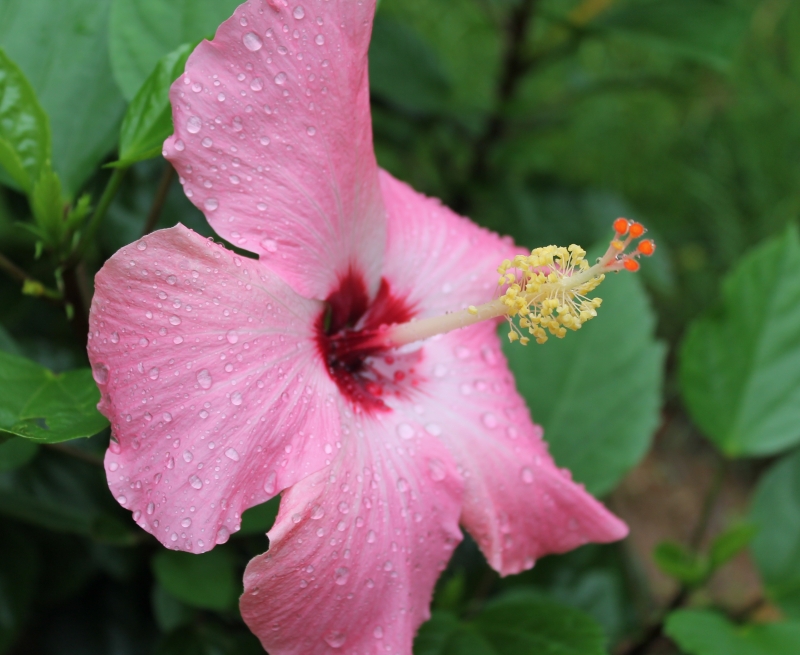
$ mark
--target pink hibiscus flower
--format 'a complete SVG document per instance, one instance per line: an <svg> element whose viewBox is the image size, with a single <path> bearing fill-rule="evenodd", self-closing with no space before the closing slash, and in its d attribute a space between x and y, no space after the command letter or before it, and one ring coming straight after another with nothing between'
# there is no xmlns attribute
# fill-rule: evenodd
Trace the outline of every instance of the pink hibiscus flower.
<svg viewBox="0 0 800 655"><path fill-rule="evenodd" d="M238 530L243 510L283 493L278 517L269 534L269 551L251 561L245 573L241 615L271 654L411 652L415 631L428 616L432 587L466 528L494 568L504 575L527 569L543 554L564 552L589 541L606 542L623 538L627 528L555 464L515 387L491 319L411 345L415 325L437 332L422 320L456 310L462 325L486 316L468 305L492 299L499 262L520 252L510 242L471 223L378 169L372 148L366 51L375 7L374 0L307 0L301 7L274 0L249 0L190 56L185 73L171 88L176 133L165 143L165 154L179 172L187 196L202 210L219 236L259 256L245 259L181 226L156 232L114 254L97 276L88 350L114 436L105 460L110 489L138 524L170 548L202 554Z"/></svg>

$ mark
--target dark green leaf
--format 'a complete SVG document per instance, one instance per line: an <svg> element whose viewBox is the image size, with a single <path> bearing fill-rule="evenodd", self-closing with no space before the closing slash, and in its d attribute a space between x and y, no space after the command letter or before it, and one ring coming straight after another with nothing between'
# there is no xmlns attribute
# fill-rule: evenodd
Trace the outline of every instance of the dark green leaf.
<svg viewBox="0 0 800 655"><path fill-rule="evenodd" d="M155 655L263 655L264 652L255 636L246 631L237 631L228 625L224 626L208 621L204 621L180 628L167 635L159 644L155 651Z"/></svg>
<svg viewBox="0 0 800 655"><path fill-rule="evenodd" d="M32 545L29 536L16 527L6 523L3 527L3 537L0 541L0 654L8 651L28 617L37 591L36 584L39 573L39 563L38 554Z"/></svg>
<svg viewBox="0 0 800 655"><path fill-rule="evenodd" d="M95 409L100 396L89 369L81 369L60 374L55 374L29 360L0 352L0 386L3 390L0 400L0 431L44 443L55 443L72 439L92 436L107 427L108 421Z"/></svg>
<svg viewBox="0 0 800 655"><path fill-rule="evenodd" d="M591 618L582 612L553 602L532 594L514 593L501 598L487 605L484 611L470 623L493 647L498 655L606 655L605 637L599 625Z"/></svg>
<svg viewBox="0 0 800 655"><path fill-rule="evenodd" d="M14 340L5 328L0 324L0 352L5 352L14 355L22 355L21 351Z"/></svg>
<svg viewBox="0 0 800 655"><path fill-rule="evenodd" d="M691 610L679 610L668 617L665 627L666 634L676 642L687 655L797 655L800 651L800 623L787 622L774 624L736 626L721 615L711 611Z"/></svg>
<svg viewBox="0 0 800 655"><path fill-rule="evenodd" d="M0 5L0 44L27 76L49 118L52 131L52 163L64 186L66 195L73 197L99 163L116 144L120 119L124 110L124 102L112 77L108 53L107 30L110 0L4 0Z"/></svg>
<svg viewBox="0 0 800 655"><path fill-rule="evenodd" d="M113 0L110 25L110 49L114 76L126 97L132 99L160 59L184 43L192 43L213 35L220 23L230 17L237 6L242 3L238 0Z"/></svg>
<svg viewBox="0 0 800 655"><path fill-rule="evenodd" d="M712 567L717 568L723 565L737 555L748 546L755 536L758 531L757 527L751 523L745 523L732 526L716 537L712 543L709 553L709 557Z"/></svg>
<svg viewBox="0 0 800 655"><path fill-rule="evenodd" d="M709 438L729 456L763 455L776 453L800 441L800 244L796 228L790 228L785 234L760 246L747 255L724 281L722 306L719 311L702 317L693 324L683 344L680 355L680 374L681 390L693 418Z"/></svg>
<svg viewBox="0 0 800 655"><path fill-rule="evenodd" d="M608 492L628 470L637 464L646 451L659 420L662 367L665 349L653 336L654 318L644 291L635 275L619 274L604 282L595 294L604 299L598 317L562 340L552 338L543 345L532 344L526 347L504 341L507 355L519 389L531 408L533 419L544 427L544 434L557 463L570 469L576 479L586 484L588 490L596 495Z"/></svg>
<svg viewBox="0 0 800 655"><path fill-rule="evenodd" d="M17 437L13 437L0 444L0 471L5 471L14 469L23 466L33 459L38 451L39 445L27 439Z"/></svg>
<svg viewBox="0 0 800 655"><path fill-rule="evenodd" d="M30 193L35 183L39 178L51 155L51 137L48 119L37 98L35 92L19 67L0 48L0 168L4 168L21 190Z"/></svg>
<svg viewBox="0 0 800 655"><path fill-rule="evenodd" d="M497 655L495 649L478 634L459 621L454 614L444 611L436 611L428 622L422 625L414 641L414 655Z"/></svg>
<svg viewBox="0 0 800 655"><path fill-rule="evenodd" d="M169 89L171 84L184 70L186 61L194 46L190 44L184 44L160 60L155 69L141 87L129 106L122 124L120 142L120 158L119 165L127 165L160 155L164 140L173 133L171 105L169 99Z"/></svg>
<svg viewBox="0 0 800 655"><path fill-rule="evenodd" d="M223 610L231 607L236 599L240 584L235 573L234 563L229 551L223 548L217 548L209 552L198 555L190 553L165 550L158 551L152 562L154 574L159 583L173 596L190 606L218 610Z"/></svg>
<svg viewBox="0 0 800 655"><path fill-rule="evenodd" d="M266 534L272 526L277 516L281 497L278 496L265 503L250 508L243 513L242 518L241 529L235 534L243 536L258 534Z"/></svg>
<svg viewBox="0 0 800 655"><path fill-rule="evenodd" d="M196 610L190 608L166 591L160 584L156 584L153 589L152 596L152 604L154 616L161 630L165 632L169 632L192 621L196 614Z"/></svg>
<svg viewBox="0 0 800 655"><path fill-rule="evenodd" d="M773 466L760 482L755 493L750 518L759 530L752 543L752 553L770 596L789 615L800 620L800 450L788 456Z"/></svg>
<svg viewBox="0 0 800 655"><path fill-rule="evenodd" d="M653 553L653 557L656 564L663 573L689 586L695 586L701 584L711 572L708 561L704 558L690 552L682 545L672 542L662 542L657 545Z"/></svg>
<svg viewBox="0 0 800 655"><path fill-rule="evenodd" d="M380 13L375 20L369 55L370 87L373 93L403 109L422 112L432 112L442 109L449 96L450 83L436 53L413 28Z"/></svg>
<svg viewBox="0 0 800 655"><path fill-rule="evenodd" d="M619 4L619 8L602 15L593 25L604 29L621 32L640 39L645 43L663 47L700 60L722 69L728 65L747 28L748 15L735 3L725 0L649 0L645 2Z"/></svg>

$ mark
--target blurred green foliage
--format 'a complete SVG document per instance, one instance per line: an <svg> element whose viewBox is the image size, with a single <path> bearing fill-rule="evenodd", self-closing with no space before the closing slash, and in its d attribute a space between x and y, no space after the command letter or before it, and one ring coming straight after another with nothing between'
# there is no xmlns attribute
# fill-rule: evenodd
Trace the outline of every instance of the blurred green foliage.
<svg viewBox="0 0 800 655"><path fill-rule="evenodd" d="M789 0L381 0L370 51L374 138L380 165L480 223L529 246L603 242L618 214L642 220L659 245L638 278L621 276L605 284L600 318L562 342L507 350L517 381L556 458L595 494L609 493L644 456L658 427L685 419L726 457L780 456L755 489L749 525L733 522L704 549L665 542L652 554L657 565L682 585L676 600L707 602L701 587L749 542L768 597L790 618L771 625L751 625L751 614L731 616L700 608L648 616L645 585L626 546L590 546L539 562L534 570L500 581L490 572L472 540L465 540L436 589L433 620L422 628L416 647L418 655L643 653L662 618L674 647L689 655L794 655L798 650L800 502L797 442L800 334L797 224L800 197L800 5ZM247 511L240 534L200 557L167 551L134 525L108 492L101 460L108 441L84 349L92 275L113 252L152 229L182 223L208 236L212 231L176 185L159 151L172 126L166 95L194 43L212 34L238 3L234 0L5 0L0 5L0 321L0 513L0 653L218 654L262 652L234 608L245 563L267 547L263 535L275 518L277 501Z"/></svg>

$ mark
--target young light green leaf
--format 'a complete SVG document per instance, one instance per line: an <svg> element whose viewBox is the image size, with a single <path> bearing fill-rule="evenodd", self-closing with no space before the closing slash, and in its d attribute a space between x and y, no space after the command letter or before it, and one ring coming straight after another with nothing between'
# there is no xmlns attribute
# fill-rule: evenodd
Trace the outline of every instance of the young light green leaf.
<svg viewBox="0 0 800 655"><path fill-rule="evenodd" d="M59 177L50 167L47 162L34 186L31 195L31 206L36 223L46 237L46 242L54 248L60 246L66 230L66 224L64 210L65 204L62 194L62 189Z"/></svg>
<svg viewBox="0 0 800 655"><path fill-rule="evenodd" d="M628 470L637 464L646 451L659 420L662 370L665 348L653 336L655 320L640 282L634 275L618 274L605 281L595 294L604 299L598 317L562 340L552 339L544 344L524 347L504 341L506 354L520 391L530 406L534 420L544 426L544 436L557 463L570 469L576 479L586 484L588 491L598 495L608 492Z"/></svg>
<svg viewBox="0 0 800 655"><path fill-rule="evenodd" d="M0 434L19 436L43 443L55 443L72 439L91 436L106 428L109 422L95 409L100 396L89 369L81 369L60 374L55 374L30 360L0 352L0 388L4 389L0 397Z"/></svg>
<svg viewBox="0 0 800 655"><path fill-rule="evenodd" d="M592 618L578 610L558 604L533 594L523 592L509 594L490 603L470 624L494 649L497 655L606 655L605 637L601 628Z"/></svg>
<svg viewBox="0 0 800 655"><path fill-rule="evenodd" d="M800 620L800 450L776 463L760 481L754 496L750 517L758 531L752 542L752 552L770 597L779 604L786 614Z"/></svg>
<svg viewBox="0 0 800 655"><path fill-rule="evenodd" d="M726 278L723 285L723 301L720 309L699 319L691 326L680 352L680 376L681 390L692 417L708 437L726 454L733 457L774 454L800 442L800 242L796 228L792 227L782 235L754 249Z"/></svg>
<svg viewBox="0 0 800 655"><path fill-rule="evenodd" d="M776 623L760 625L735 625L716 612L699 610L679 610L671 614L666 621L665 630L666 634L675 641L686 655L797 655L800 651L800 623L794 622Z"/></svg>
<svg viewBox="0 0 800 655"><path fill-rule="evenodd" d="M110 52L114 77L126 98L132 99L160 59L184 43L195 42L214 34L219 24L231 16L235 8L241 4L240 0L113 0L110 23Z"/></svg>
<svg viewBox="0 0 800 655"><path fill-rule="evenodd" d="M683 546L674 542L665 541L658 544L653 552L653 559L660 570L667 575L688 586L697 586L706 580L711 571L708 561L704 558L690 552Z"/></svg>
<svg viewBox="0 0 800 655"><path fill-rule="evenodd" d="M186 61L194 46L193 44L183 44L160 60L154 70L141 87L129 106L122 124L120 140L120 161L115 165L127 165L160 155L164 141L173 131L171 107L169 97L169 88L172 83L184 70Z"/></svg>
<svg viewBox="0 0 800 655"><path fill-rule="evenodd" d="M709 553L709 559L712 567L716 569L723 565L733 558L748 546L758 532L757 527L751 523L744 523L731 526L715 538L712 543Z"/></svg>
<svg viewBox="0 0 800 655"><path fill-rule="evenodd" d="M205 609L224 610L232 606L236 598L239 587L233 559L228 549L218 548L200 555L183 552L160 550L152 560L153 571L158 582L171 594L188 605Z"/></svg>
<svg viewBox="0 0 800 655"><path fill-rule="evenodd" d="M0 44L26 75L49 119L52 130L52 164L63 184L65 195L73 197L102 160L115 146L124 103L111 74L108 50L108 22L111 0L3 0L0 4Z"/></svg>
<svg viewBox="0 0 800 655"><path fill-rule="evenodd" d="M0 48L0 164L23 192L30 193L51 155L51 138L48 118L41 106L32 87L18 66Z"/></svg>

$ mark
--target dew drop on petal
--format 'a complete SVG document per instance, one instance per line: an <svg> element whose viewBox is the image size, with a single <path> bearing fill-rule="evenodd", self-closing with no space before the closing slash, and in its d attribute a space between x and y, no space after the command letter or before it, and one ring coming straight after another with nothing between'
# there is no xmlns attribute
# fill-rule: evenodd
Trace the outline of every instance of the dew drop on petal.
<svg viewBox="0 0 800 655"><path fill-rule="evenodd" d="M146 507L146 513L151 516L154 512L155 507L154 503L150 502Z"/></svg>
<svg viewBox="0 0 800 655"><path fill-rule="evenodd" d="M185 528L191 527L192 519L187 517L181 520L181 526Z"/></svg>
<svg viewBox="0 0 800 655"><path fill-rule="evenodd" d="M181 322L181 318L176 315L174 315L169 318L169 323L176 326L180 324Z"/></svg>
<svg viewBox="0 0 800 655"><path fill-rule="evenodd" d="M349 569L346 567L340 567L335 570L334 576L334 580L337 585L343 585L346 583L349 576Z"/></svg>
<svg viewBox="0 0 800 655"><path fill-rule="evenodd" d="M339 631L334 631L327 633L324 637L325 642L332 648L339 648L344 645L346 639L346 635Z"/></svg>
<svg viewBox="0 0 800 655"><path fill-rule="evenodd" d="M118 332L112 332L110 336L110 339L113 344L119 343L120 339Z"/></svg>
<svg viewBox="0 0 800 655"><path fill-rule="evenodd" d="M262 90L263 86L263 82L261 78L260 77L256 77L251 81L250 86L251 90L255 91L259 91Z"/></svg>
<svg viewBox="0 0 800 655"><path fill-rule="evenodd" d="M319 505L315 505L312 509L310 516L311 520L319 520L324 516L325 512L323 507Z"/></svg>
<svg viewBox="0 0 800 655"><path fill-rule="evenodd" d="M154 367L149 370L148 374L150 378L150 379L155 380L159 377L159 369L156 367Z"/></svg>
<svg viewBox="0 0 800 655"><path fill-rule="evenodd" d="M238 342L239 338L237 333L235 330L231 329L226 333L226 337L227 341L231 344L235 344Z"/></svg>
<svg viewBox="0 0 800 655"><path fill-rule="evenodd" d="M233 461L238 462L240 459L239 453L233 448L228 448L225 452L226 457L227 457Z"/></svg>
<svg viewBox="0 0 800 655"><path fill-rule="evenodd" d="M93 377L98 384L106 384L108 380L108 369L104 364L100 364L93 366L92 371Z"/></svg>
<svg viewBox="0 0 800 655"><path fill-rule="evenodd" d="M275 253L278 249L278 245L276 241L272 239L264 239L261 243L265 250L270 253Z"/></svg>
<svg viewBox="0 0 800 655"><path fill-rule="evenodd" d="M526 466L521 469L520 477L524 483L528 484L532 484L534 481L534 474L531 468Z"/></svg>
<svg viewBox="0 0 800 655"><path fill-rule="evenodd" d="M185 145L183 141L179 139L177 140L176 140L174 144L175 150L180 151L178 152L184 151L185 147Z"/></svg>
<svg viewBox="0 0 800 655"><path fill-rule="evenodd" d="M204 147L209 148L213 145L213 142L211 138L207 137L205 137L201 142L201 143Z"/></svg>
<svg viewBox="0 0 800 655"><path fill-rule="evenodd" d="M375 639L382 639L384 634L383 629L381 626L376 626L373 631L373 635Z"/></svg>
<svg viewBox="0 0 800 655"><path fill-rule="evenodd" d="M343 514L347 514L349 511L349 505L344 501L343 501L338 504L338 508L339 512Z"/></svg>
<svg viewBox="0 0 800 655"><path fill-rule="evenodd" d="M202 481L200 479L197 475L193 475L189 477L189 482L192 487L197 490L201 489L203 485Z"/></svg>
<svg viewBox="0 0 800 655"><path fill-rule="evenodd" d="M276 490L276 480L277 476L275 470L270 471L265 479L264 486L264 491L268 494L274 494Z"/></svg>
<svg viewBox="0 0 800 655"><path fill-rule="evenodd" d="M428 462L429 473L432 480L438 482L443 480L446 476L446 470L444 464L439 459L435 458L430 458Z"/></svg>
<svg viewBox="0 0 800 655"><path fill-rule="evenodd" d="M407 491L409 488L408 481L403 478L399 478L396 484L398 491L403 492Z"/></svg>
<svg viewBox="0 0 800 655"><path fill-rule="evenodd" d="M235 406L239 406L243 403L243 398L241 393L237 391L232 394L230 399L231 403Z"/></svg>
<svg viewBox="0 0 800 655"><path fill-rule="evenodd" d="M124 506L127 502L127 497L123 495L121 495L117 497L117 502L118 500L119 504Z"/></svg>
<svg viewBox="0 0 800 655"><path fill-rule="evenodd" d="M430 423L425 426L426 432L433 436L440 436L442 433L442 429L438 424L434 423Z"/></svg>
<svg viewBox="0 0 800 655"><path fill-rule="evenodd" d="M295 19L300 20L305 17L305 12L303 7L301 6L297 6L293 11L293 15Z"/></svg>
<svg viewBox="0 0 800 655"><path fill-rule="evenodd" d="M287 78L287 74L284 72L279 72L274 78L274 82L278 85L282 85L286 82Z"/></svg>
<svg viewBox="0 0 800 655"><path fill-rule="evenodd" d="M261 38L254 32L248 32L243 35L242 42L249 51L254 52L260 50L263 45Z"/></svg>
<svg viewBox="0 0 800 655"><path fill-rule="evenodd" d="M194 134L198 133L202 127L202 122L200 118L196 116L190 116L187 121L187 125L186 128L189 133Z"/></svg>
<svg viewBox="0 0 800 655"><path fill-rule="evenodd" d="M321 34L317 34L315 38L315 43L320 46L324 44L325 42L324 36Z"/></svg>
<svg viewBox="0 0 800 655"><path fill-rule="evenodd" d="M415 431L413 427L406 423L402 423L397 426L397 432L400 437L406 440L412 439L415 435Z"/></svg>
<svg viewBox="0 0 800 655"><path fill-rule="evenodd" d="M215 540L215 544L222 544L228 541L230 534L229 530L225 526L221 526L217 532Z"/></svg>
<svg viewBox="0 0 800 655"><path fill-rule="evenodd" d="M490 429L497 427L498 423L497 417L491 412L488 412L482 415L482 422L484 426Z"/></svg>
<svg viewBox="0 0 800 655"><path fill-rule="evenodd" d="M183 456L184 461L188 463L190 463L193 459L193 455L190 451L186 450L188 451L184 451Z"/></svg>
<svg viewBox="0 0 800 655"><path fill-rule="evenodd" d="M219 204L216 198L209 198L205 200L204 205L205 209L209 211L214 211L218 208Z"/></svg>

